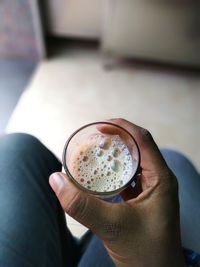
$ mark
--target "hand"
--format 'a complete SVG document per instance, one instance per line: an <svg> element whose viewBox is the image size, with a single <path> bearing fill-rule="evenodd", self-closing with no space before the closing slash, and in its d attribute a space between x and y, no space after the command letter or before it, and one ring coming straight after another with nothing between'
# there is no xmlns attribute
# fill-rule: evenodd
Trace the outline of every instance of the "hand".
<svg viewBox="0 0 200 267"><path fill-rule="evenodd" d="M185 266L181 245L179 218L179 212L178 189L176 178L166 164L159 150L152 137L148 131L125 120L121 119L115 119L110 121L121 126L129 131L133 136L138 144L141 154L141 166L142 170L139 182L141 186L141 192L134 197L126 201L122 204L111 204L79 190L68 178L65 174L57 173L50 176L50 184L55 192L64 210L72 217L90 229L103 240L104 244L107 249L110 256L117 267L181 267ZM122 195L127 199L126 190Z"/></svg>

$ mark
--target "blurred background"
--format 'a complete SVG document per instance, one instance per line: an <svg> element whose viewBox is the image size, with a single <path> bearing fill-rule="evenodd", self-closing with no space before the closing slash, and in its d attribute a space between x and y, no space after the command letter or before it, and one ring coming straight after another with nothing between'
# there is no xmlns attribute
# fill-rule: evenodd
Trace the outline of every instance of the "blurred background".
<svg viewBox="0 0 200 267"><path fill-rule="evenodd" d="M65 141L76 128L93 121L116 117L123 117L150 130L159 146L179 150L192 159L196 167L200 171L200 0L139 0L46 0L42 1L34 0L0 0L0 134L7 132L25 132L36 136L60 158ZM77 235L81 232L80 227L71 221Z"/></svg>

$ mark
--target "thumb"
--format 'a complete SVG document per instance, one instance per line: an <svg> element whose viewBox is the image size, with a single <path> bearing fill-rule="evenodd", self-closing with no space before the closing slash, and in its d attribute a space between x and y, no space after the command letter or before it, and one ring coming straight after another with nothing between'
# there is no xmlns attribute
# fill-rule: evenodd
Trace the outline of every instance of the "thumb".
<svg viewBox="0 0 200 267"><path fill-rule="evenodd" d="M51 186L58 198L65 212L67 213L76 220L90 229L102 239L106 239L109 238L109 232L113 225L115 220L115 212L114 205L101 200L97 198L82 191L75 186L64 173L55 173L50 176L49 181Z"/></svg>

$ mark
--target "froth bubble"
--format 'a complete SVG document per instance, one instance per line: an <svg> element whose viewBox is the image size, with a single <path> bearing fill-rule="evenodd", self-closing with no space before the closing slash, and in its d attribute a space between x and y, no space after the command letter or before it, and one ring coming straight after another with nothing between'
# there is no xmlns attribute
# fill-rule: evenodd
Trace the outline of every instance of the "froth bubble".
<svg viewBox="0 0 200 267"><path fill-rule="evenodd" d="M96 154L97 154L98 158L99 157L103 155L103 151L102 150L98 150Z"/></svg>
<svg viewBox="0 0 200 267"><path fill-rule="evenodd" d="M107 161L111 161L112 160L112 156L109 155L107 158Z"/></svg>
<svg viewBox="0 0 200 267"><path fill-rule="evenodd" d="M113 157L118 157L120 154L121 153L119 149L118 148L114 148L112 152Z"/></svg>
<svg viewBox="0 0 200 267"><path fill-rule="evenodd" d="M101 137L99 142L99 146L100 148L104 148L106 141L105 143L105 138L103 137Z"/></svg>
<svg viewBox="0 0 200 267"><path fill-rule="evenodd" d="M111 142L110 138L109 138L105 136L101 136L99 140L98 145L99 147L105 150L109 149L110 145L110 140Z"/></svg>
<svg viewBox="0 0 200 267"><path fill-rule="evenodd" d="M88 159L88 156L84 156L83 159L84 162L88 161L89 157Z"/></svg>
<svg viewBox="0 0 200 267"><path fill-rule="evenodd" d="M117 136L110 137L98 135L92 141L87 143L86 146L80 148L79 152L76 155L76 160L72 159L73 161L73 171L75 175L80 176L77 179L83 187L99 192L116 190L126 184L129 178L132 168L132 164L128 159L128 158L132 159L131 155L126 145L123 146L123 141ZM98 144L102 141L102 147ZM77 161L78 157L80 159Z"/></svg>
<svg viewBox="0 0 200 267"><path fill-rule="evenodd" d="M124 144L121 146L123 151L127 148L126 147Z"/></svg>
<svg viewBox="0 0 200 267"><path fill-rule="evenodd" d="M112 161L111 165L111 169L116 172L120 171L119 170L120 165L119 167L120 163L120 162L116 160L115 160L113 161Z"/></svg>

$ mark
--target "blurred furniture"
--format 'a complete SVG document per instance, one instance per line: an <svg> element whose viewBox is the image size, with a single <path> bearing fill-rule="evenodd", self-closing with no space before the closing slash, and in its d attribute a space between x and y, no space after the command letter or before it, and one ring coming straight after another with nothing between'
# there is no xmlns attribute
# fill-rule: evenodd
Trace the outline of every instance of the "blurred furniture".
<svg viewBox="0 0 200 267"><path fill-rule="evenodd" d="M143 58L153 60L196 66L200 66L200 0L132 0L84 0L45 0L45 8L47 23L47 29L49 33L55 36L77 37L80 38L101 40L103 51L112 56Z"/></svg>
<svg viewBox="0 0 200 267"><path fill-rule="evenodd" d="M141 58L162 61L187 65L200 66L200 0L181 0L183 1L173 0L168 1L160 0L106 0L106 6L105 23L102 38L102 44L103 50L112 55Z"/></svg>

